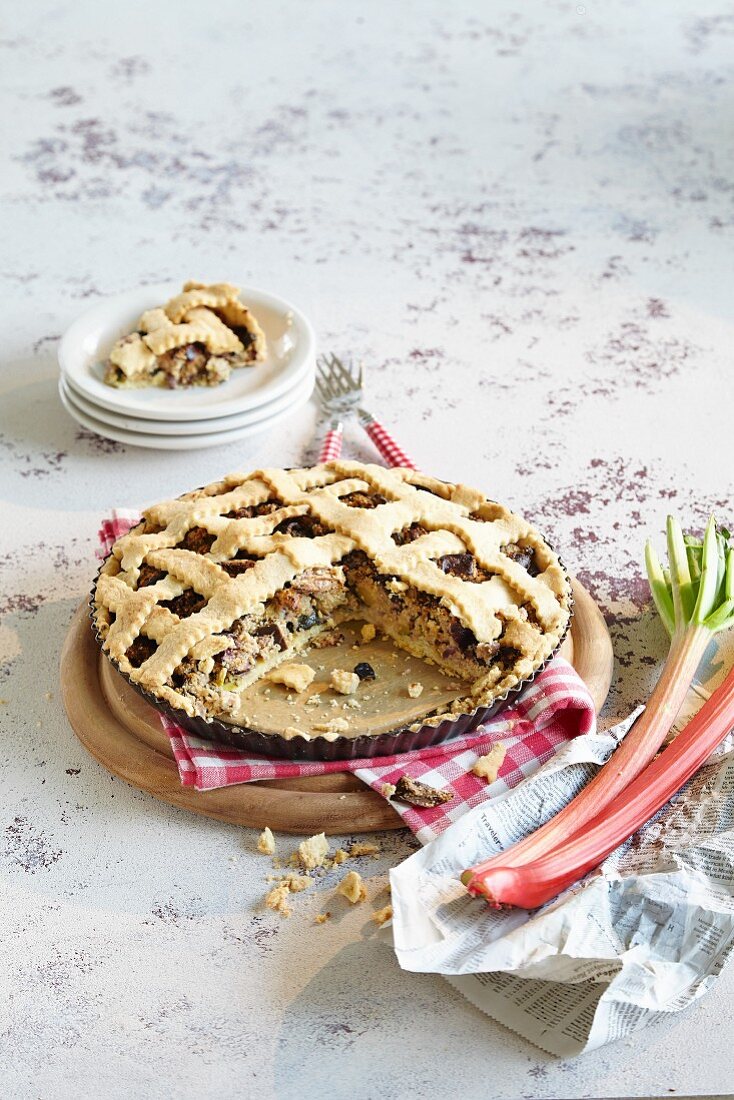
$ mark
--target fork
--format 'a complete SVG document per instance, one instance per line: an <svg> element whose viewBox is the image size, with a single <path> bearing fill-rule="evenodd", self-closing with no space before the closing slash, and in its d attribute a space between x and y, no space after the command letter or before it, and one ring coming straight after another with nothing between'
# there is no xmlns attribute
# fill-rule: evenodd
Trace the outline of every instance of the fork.
<svg viewBox="0 0 734 1100"><path fill-rule="evenodd" d="M361 364L355 369L351 363L345 365L335 354L318 356L317 365L316 388L325 411L331 416L331 423L320 452L319 463L340 457L343 440L343 427L342 418L354 413L381 455L390 466L399 466L417 469L415 463L407 456L382 425L366 410L359 405L363 395L363 370Z"/></svg>

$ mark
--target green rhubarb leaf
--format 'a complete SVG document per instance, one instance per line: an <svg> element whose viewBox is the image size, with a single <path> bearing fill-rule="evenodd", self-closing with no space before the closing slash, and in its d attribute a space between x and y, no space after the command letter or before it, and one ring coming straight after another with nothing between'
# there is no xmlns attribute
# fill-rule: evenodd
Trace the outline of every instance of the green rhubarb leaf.
<svg viewBox="0 0 734 1100"><path fill-rule="evenodd" d="M692 582L686 547L681 527L675 517L667 516L667 535L669 566L670 567L676 626L682 627L689 623L695 606L697 594Z"/></svg>
<svg viewBox="0 0 734 1100"><path fill-rule="evenodd" d="M645 545L645 560L648 579L654 603L666 629L671 636L675 628L675 618L673 601L669 586L669 580L667 580L658 557L650 540Z"/></svg>
<svg viewBox="0 0 734 1100"><path fill-rule="evenodd" d="M720 555L714 515L709 519L704 537L701 566L701 574L696 602L692 617L695 622L702 623L714 610L716 603L716 597L720 579L719 574Z"/></svg>

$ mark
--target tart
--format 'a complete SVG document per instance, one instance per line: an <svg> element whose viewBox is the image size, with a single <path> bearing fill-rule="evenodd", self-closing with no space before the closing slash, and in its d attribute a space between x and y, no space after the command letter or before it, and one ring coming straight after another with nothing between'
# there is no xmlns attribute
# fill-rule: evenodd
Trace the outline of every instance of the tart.
<svg viewBox="0 0 734 1100"><path fill-rule="evenodd" d="M322 642L341 623L355 619L375 628L399 649L436 665L456 682L453 699L432 710L428 692L413 703L425 707L411 729L437 726L449 718L486 708L533 675L559 645L571 618L571 583L557 555L529 523L475 489L439 481L415 471L339 460L306 469L263 469L248 475L238 474L147 509L140 524L115 543L98 576L92 598L93 621L104 651L129 681L166 711L219 724L248 723L242 693L276 667Z"/></svg>
<svg viewBox="0 0 734 1100"><path fill-rule="evenodd" d="M239 299L239 288L227 283L206 285L198 282L186 282L181 292L162 306L145 311L139 319L137 329L117 341L110 351L103 380L109 385L120 388L159 386L175 388L199 385L214 386L226 381L234 368L251 365L264 359L266 352L265 336L253 315Z"/></svg>

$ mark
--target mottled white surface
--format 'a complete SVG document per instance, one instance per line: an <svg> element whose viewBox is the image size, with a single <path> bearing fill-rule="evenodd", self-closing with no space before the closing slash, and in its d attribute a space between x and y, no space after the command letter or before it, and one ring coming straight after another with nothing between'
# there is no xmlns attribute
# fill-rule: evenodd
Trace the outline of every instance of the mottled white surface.
<svg viewBox="0 0 734 1100"><path fill-rule="evenodd" d="M695 524L713 507L731 520L732 180L732 8L719 0L605 3L349 2L139 0L122 4L36 2L7 9L2 25L3 367L0 377L2 738L0 742L0 1060L3 1096L14 1097L414 1097L562 1097L724 1093L730 1091L734 978L730 969L698 1008L636 1039L570 1062L556 1062L477 1012L439 978L403 974L359 906L316 928L309 917L328 901L329 884L297 899L298 914L287 922L259 909L266 861L253 853L253 833L178 813L110 777L78 745L60 709L56 668L66 625L92 579L96 523L111 504L133 506L205 482L227 469L313 458L314 409L276 435L230 451L154 454L105 442L75 427L54 392L56 338L91 299L148 281L195 276L255 283L294 299L311 315L323 346L365 357L372 405L428 471L476 483L535 517L610 614L619 664L608 715L620 715L644 692L665 645L648 609L639 564L642 544L671 507ZM400 832L385 839L385 858L367 867L373 890L415 841ZM349 445L358 458L375 454L354 430Z"/></svg>

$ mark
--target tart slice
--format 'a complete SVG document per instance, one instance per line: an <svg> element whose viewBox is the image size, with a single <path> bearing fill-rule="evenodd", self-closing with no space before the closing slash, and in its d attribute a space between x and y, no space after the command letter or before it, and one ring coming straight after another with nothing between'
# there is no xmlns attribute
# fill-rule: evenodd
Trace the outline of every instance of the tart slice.
<svg viewBox="0 0 734 1100"><path fill-rule="evenodd" d="M103 380L110 386L134 388L146 386L187 387L195 385L214 386L226 381L234 368L251 365L264 359L266 352L265 336L253 315L239 299L239 289L231 284L203 284L188 281L181 292L163 306L147 310L140 318L137 330L119 339L110 351Z"/></svg>
<svg viewBox="0 0 734 1100"><path fill-rule="evenodd" d="M308 469L268 469L229 478L148 509L141 524L117 542L100 572L93 598L95 625L110 658L129 679L152 696L192 717L244 721L241 693L273 668L327 638L337 625L355 619L373 625L400 649L434 664L456 681L456 696L448 708L432 711L428 692L421 723L438 724L448 714L465 714L487 705L533 674L557 647L570 621L571 584L556 554L529 523L474 489L440 482L412 470L385 468L340 460Z"/></svg>

